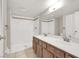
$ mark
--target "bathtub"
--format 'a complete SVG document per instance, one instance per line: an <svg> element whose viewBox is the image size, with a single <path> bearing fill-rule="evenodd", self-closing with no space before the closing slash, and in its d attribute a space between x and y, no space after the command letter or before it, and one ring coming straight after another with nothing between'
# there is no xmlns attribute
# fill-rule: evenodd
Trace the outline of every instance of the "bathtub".
<svg viewBox="0 0 79 59"><path fill-rule="evenodd" d="M10 51L10 53L15 53L16 52L23 51L24 50L32 47L32 44L15 44L17 45L12 45Z"/></svg>

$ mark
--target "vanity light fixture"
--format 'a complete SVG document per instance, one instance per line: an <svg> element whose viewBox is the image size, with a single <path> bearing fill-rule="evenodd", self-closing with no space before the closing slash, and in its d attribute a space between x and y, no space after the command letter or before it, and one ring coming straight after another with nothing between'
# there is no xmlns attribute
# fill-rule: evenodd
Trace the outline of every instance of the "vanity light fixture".
<svg viewBox="0 0 79 59"><path fill-rule="evenodd" d="M50 7L48 11L51 12L53 12L62 7L63 7L63 2L60 0L58 2L51 7Z"/></svg>

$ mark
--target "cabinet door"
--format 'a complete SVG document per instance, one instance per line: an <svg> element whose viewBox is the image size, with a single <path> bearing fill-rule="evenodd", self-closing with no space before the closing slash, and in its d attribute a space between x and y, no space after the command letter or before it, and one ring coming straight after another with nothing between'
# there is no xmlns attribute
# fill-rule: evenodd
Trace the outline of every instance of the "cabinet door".
<svg viewBox="0 0 79 59"><path fill-rule="evenodd" d="M53 46L49 45L47 45L47 50L51 52L53 54L56 59L58 57L63 58L64 56L64 52L58 49Z"/></svg>
<svg viewBox="0 0 79 59"><path fill-rule="evenodd" d="M65 58L77 58L77 57L70 55L72 54L65 53Z"/></svg>
<svg viewBox="0 0 79 59"><path fill-rule="evenodd" d="M33 50L35 46L35 41L33 36L33 44L32 42L33 46Z"/></svg>
<svg viewBox="0 0 79 59"><path fill-rule="evenodd" d="M37 46L37 55L38 57L42 57L42 46L38 45Z"/></svg>
<svg viewBox="0 0 79 59"><path fill-rule="evenodd" d="M55 58L64 58L64 52L56 48L55 49L55 54L53 54L57 57Z"/></svg>
<svg viewBox="0 0 79 59"><path fill-rule="evenodd" d="M37 51L37 43L33 37L33 48L35 55Z"/></svg>
<svg viewBox="0 0 79 59"><path fill-rule="evenodd" d="M53 58L53 54L50 53L47 49L43 48L43 58Z"/></svg>
<svg viewBox="0 0 79 59"><path fill-rule="evenodd" d="M65 58L73 58L68 54L67 55L66 53Z"/></svg>
<svg viewBox="0 0 79 59"><path fill-rule="evenodd" d="M47 47L48 52L49 50L54 56L55 52L55 48L52 46L48 44Z"/></svg>

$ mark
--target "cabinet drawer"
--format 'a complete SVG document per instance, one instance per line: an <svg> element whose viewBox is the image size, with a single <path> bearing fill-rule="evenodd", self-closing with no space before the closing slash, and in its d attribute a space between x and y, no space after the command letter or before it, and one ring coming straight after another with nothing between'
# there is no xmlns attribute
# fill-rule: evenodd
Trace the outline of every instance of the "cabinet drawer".
<svg viewBox="0 0 79 59"><path fill-rule="evenodd" d="M72 56L66 53L65 56L65 58L72 58Z"/></svg>
<svg viewBox="0 0 79 59"><path fill-rule="evenodd" d="M43 58L53 58L53 54L50 53L47 49L43 48Z"/></svg>
<svg viewBox="0 0 79 59"><path fill-rule="evenodd" d="M55 52L55 48L53 46L49 45L47 45L47 50L54 54Z"/></svg>
<svg viewBox="0 0 79 59"><path fill-rule="evenodd" d="M35 39L35 37L32 38Z"/></svg>
<svg viewBox="0 0 79 59"><path fill-rule="evenodd" d="M47 50L43 48L43 58L48 58L48 54Z"/></svg>
<svg viewBox="0 0 79 59"><path fill-rule="evenodd" d="M65 53L65 58L77 58L77 57L67 53Z"/></svg>
<svg viewBox="0 0 79 59"><path fill-rule="evenodd" d="M44 41L43 44L43 48L47 48L47 45Z"/></svg>
<svg viewBox="0 0 79 59"><path fill-rule="evenodd" d="M64 58L64 52L56 48L55 47L55 51L54 49L56 57L60 58Z"/></svg>
<svg viewBox="0 0 79 59"><path fill-rule="evenodd" d="M39 41L39 45L43 46L42 45L43 43L40 39Z"/></svg>
<svg viewBox="0 0 79 59"><path fill-rule="evenodd" d="M42 57L42 47L39 45L37 45L37 55L38 57Z"/></svg>
<svg viewBox="0 0 79 59"><path fill-rule="evenodd" d="M33 40L36 42L38 42L38 38L34 37L33 36Z"/></svg>
<svg viewBox="0 0 79 59"><path fill-rule="evenodd" d="M38 45L38 41L40 40L36 39L35 40L35 41Z"/></svg>

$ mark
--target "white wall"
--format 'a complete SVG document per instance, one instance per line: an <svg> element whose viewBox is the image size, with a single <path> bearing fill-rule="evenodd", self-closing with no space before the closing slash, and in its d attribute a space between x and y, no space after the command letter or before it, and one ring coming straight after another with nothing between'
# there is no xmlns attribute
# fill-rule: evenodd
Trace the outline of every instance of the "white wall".
<svg viewBox="0 0 79 59"><path fill-rule="evenodd" d="M43 33L48 34L48 22L41 22L41 34L45 34Z"/></svg>
<svg viewBox="0 0 79 59"><path fill-rule="evenodd" d="M64 19L63 24L64 28L65 26L65 32L67 37L71 39L71 41L78 43L79 43L79 11L75 12L71 14L64 16L63 21ZM70 35L71 37L72 38L69 37Z"/></svg>
<svg viewBox="0 0 79 59"><path fill-rule="evenodd" d="M35 35L43 34L42 35L45 33L45 34L54 35L55 34L55 20L53 18L54 21L48 22L43 22L41 21L45 19L38 19L34 21L34 30L33 30Z"/></svg>
<svg viewBox="0 0 79 59"><path fill-rule="evenodd" d="M74 31L74 34L75 40L72 41L79 43L79 11L78 11L74 13L75 17L75 19L74 24L75 22L74 29L75 27ZM78 32L75 32L76 31Z"/></svg>
<svg viewBox="0 0 79 59"><path fill-rule="evenodd" d="M25 44L30 47L31 47L32 43L32 39L33 31L33 21L20 19L13 19L12 17L11 22L11 47L19 45L18 46ZM16 50L18 48L17 46Z"/></svg>
<svg viewBox="0 0 79 59"><path fill-rule="evenodd" d="M63 17L57 17L59 18L55 18L55 35L59 35L63 34Z"/></svg>
<svg viewBox="0 0 79 59"><path fill-rule="evenodd" d="M2 19L1 12L2 14L1 9L2 9L1 6L2 8L1 3L2 5L1 0L0 1L0 34L1 36L2 28L2 21L1 17Z"/></svg>
<svg viewBox="0 0 79 59"><path fill-rule="evenodd" d="M50 35L54 35L55 33L55 19L54 21L48 22L41 22L41 34L45 34L43 33Z"/></svg>
<svg viewBox="0 0 79 59"><path fill-rule="evenodd" d="M64 23L65 27L65 33L68 38L70 38L68 37L73 35L74 25L74 14L71 14L66 16L65 17L64 21L65 25Z"/></svg>
<svg viewBox="0 0 79 59"><path fill-rule="evenodd" d="M51 35L55 35L55 19L53 19L54 21L49 22L48 25L48 34Z"/></svg>
<svg viewBox="0 0 79 59"><path fill-rule="evenodd" d="M34 28L33 26L34 35L39 35L40 30L39 25L40 27L40 22L39 24L40 20L38 19L34 21Z"/></svg>
<svg viewBox="0 0 79 59"><path fill-rule="evenodd" d="M2 25L3 27L2 23L3 25L2 21L3 23L2 18L2 13L1 8L2 10L1 6L2 8L1 4L2 4L1 0L0 1L0 36L3 36L3 29ZM3 56L3 40L0 40L0 57Z"/></svg>

